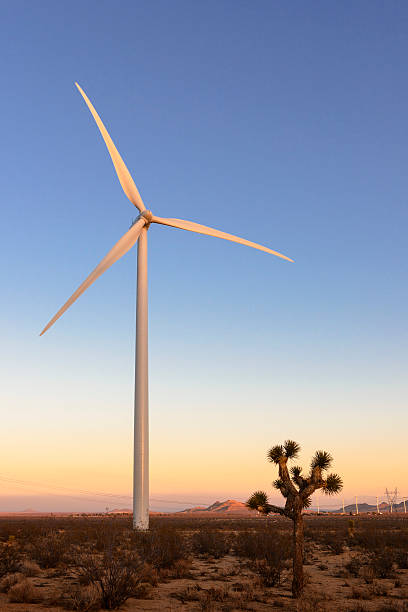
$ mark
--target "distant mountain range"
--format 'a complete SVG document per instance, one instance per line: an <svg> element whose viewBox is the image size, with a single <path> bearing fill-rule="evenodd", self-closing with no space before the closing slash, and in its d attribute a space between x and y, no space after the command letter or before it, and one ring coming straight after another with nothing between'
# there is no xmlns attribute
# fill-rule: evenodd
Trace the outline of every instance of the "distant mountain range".
<svg viewBox="0 0 408 612"><path fill-rule="evenodd" d="M257 512L246 507L245 503L231 499L223 501L217 501L207 507L205 506L198 506L175 512L160 512L150 511L150 515L159 515L174 514L193 515L199 517L223 515L236 516L257 516ZM0 512L1 515L56 515L74 514L70 512L39 512L31 508L26 509L18 512ZM367 513L377 513L377 504L358 503L358 512L362 514ZM111 509L107 514L132 514L132 509L128 508L122 509ZM380 512L384 514L390 513L390 505L382 501L379 505ZM393 513L404 513L404 504L401 502L393 505ZM356 508L355 503L345 506L344 511L347 514L356 514ZM331 511L321 509L320 514L343 514L343 508L341 506L339 509ZM406 505L408 511L408 499Z"/></svg>
<svg viewBox="0 0 408 612"><path fill-rule="evenodd" d="M358 512L361 513L373 512L377 512L377 504L358 503ZM379 509L381 513L390 513L390 506L385 502L381 502L379 505ZM350 504L344 507L344 512L356 514L356 504ZM404 504L405 503L401 502L397 504L393 504L393 512L404 512ZM343 513L343 507L333 512L338 513ZM408 512L408 502L406 502L406 507Z"/></svg>

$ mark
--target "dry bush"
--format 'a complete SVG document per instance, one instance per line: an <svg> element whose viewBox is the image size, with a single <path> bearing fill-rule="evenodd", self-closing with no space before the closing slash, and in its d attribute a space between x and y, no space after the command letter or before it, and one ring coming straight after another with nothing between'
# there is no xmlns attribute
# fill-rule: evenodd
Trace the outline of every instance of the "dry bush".
<svg viewBox="0 0 408 612"><path fill-rule="evenodd" d="M309 591L304 593L301 598L297 601L296 606L297 612L324 612L327 608L325 602L327 601L327 597L322 593L318 593Z"/></svg>
<svg viewBox="0 0 408 612"><path fill-rule="evenodd" d="M191 578L192 576L191 572L192 564L192 558L186 559L180 559L174 562L173 566L166 570L161 570L161 576L165 572L166 577L179 579L184 578Z"/></svg>
<svg viewBox="0 0 408 612"><path fill-rule="evenodd" d="M348 612L368 612L368 610L363 604L359 603L356 604L356 605L351 608L348 608Z"/></svg>
<svg viewBox="0 0 408 612"><path fill-rule="evenodd" d="M9 574L3 577L0 581L0 592L5 593L7 593L11 587L18 583L21 579L21 575L18 573L14 573L16 574Z"/></svg>
<svg viewBox="0 0 408 612"><path fill-rule="evenodd" d="M259 533L242 532L237 535L235 543L235 554L241 557L246 557L252 561L251 568L260 578L263 585L267 587L275 586L280 583L281 574L291 555L291 544L288 536L274 533L269 531L257 532Z"/></svg>
<svg viewBox="0 0 408 612"><path fill-rule="evenodd" d="M283 559L287 559L291 558L292 543L289 534L278 533L263 529L256 532L243 531L237 535L234 545L234 551L237 556L241 557L245 557L253 560L265 558L270 554L275 554L279 553Z"/></svg>
<svg viewBox="0 0 408 612"><path fill-rule="evenodd" d="M67 543L67 538L62 534L54 532L50 532L45 535L38 537L28 548L27 552L31 559L38 563L39 566L44 569L55 568L61 563L66 560L68 544Z"/></svg>
<svg viewBox="0 0 408 612"><path fill-rule="evenodd" d="M358 587L354 586L352 589L351 596L349 596L353 599L356 599L369 600L373 598L373 594L369 589L362 587Z"/></svg>
<svg viewBox="0 0 408 612"><path fill-rule="evenodd" d="M31 582L26 579L22 581L17 583L9 589L8 594L9 601L12 603L39 603L42 599L42 595L37 588L35 588Z"/></svg>
<svg viewBox="0 0 408 612"><path fill-rule="evenodd" d="M368 564L368 559L361 555L352 557L350 561L345 564L345 568L349 574L354 577L358 577L364 566Z"/></svg>
<svg viewBox="0 0 408 612"><path fill-rule="evenodd" d="M89 612L93 610L98 610L101 606L101 599L97 590L92 586L82 588L76 585L69 591L65 591L61 597L58 603L67 610L72 610L80 612Z"/></svg>
<svg viewBox="0 0 408 612"><path fill-rule="evenodd" d="M276 586L280 584L282 570L283 568L282 564L279 559L273 559L270 558L266 559L258 559L254 561L251 565L251 569L260 577L261 583L264 587L272 587Z"/></svg>
<svg viewBox="0 0 408 612"><path fill-rule="evenodd" d="M132 543L135 547L137 554L146 562L158 569L164 569L171 568L176 562L185 557L186 551L185 540L178 532L173 529L167 528L162 528L146 532L133 532L132 537Z"/></svg>
<svg viewBox="0 0 408 612"><path fill-rule="evenodd" d="M395 574L393 566L393 557L391 553L386 550L385 552L379 553L373 555L370 561L370 565L373 570L375 578L392 578Z"/></svg>
<svg viewBox="0 0 408 612"><path fill-rule="evenodd" d="M408 551L406 550L397 550L395 551L394 552L394 560L400 569L408 569Z"/></svg>
<svg viewBox="0 0 408 612"><path fill-rule="evenodd" d="M170 596L178 600L183 604L187 602L196 601L200 601L200 593L203 589L198 585L194 585L192 586L188 586L181 591L170 593Z"/></svg>
<svg viewBox="0 0 408 612"><path fill-rule="evenodd" d="M375 612L408 612L408 601L405 601L401 603L390 601L383 603L377 608L376 608Z"/></svg>
<svg viewBox="0 0 408 612"><path fill-rule="evenodd" d="M41 569L38 564L32 561L26 560L21 563L20 568L20 572L26 577L33 577L37 576L41 573Z"/></svg>
<svg viewBox="0 0 408 612"><path fill-rule="evenodd" d="M89 584L93 585L97 590L99 595L102 608L110 610L115 609L122 605L125 601L131 597L138 597L142 586L142 580L144 568L144 564L136 556L127 556L114 550L106 551L104 555L86 554L78 556L76 560L76 564L73 569L77 575L85 577ZM143 596L146 588L142 588Z"/></svg>
<svg viewBox="0 0 408 612"><path fill-rule="evenodd" d="M20 568L21 558L21 553L17 546L17 544L13 542L8 542L4 543L0 543L0 579L7 574L12 573L18 572Z"/></svg>
<svg viewBox="0 0 408 612"><path fill-rule="evenodd" d="M231 536L218 530L201 529L193 534L191 543L193 552L202 555L208 555L218 559L228 554L231 548Z"/></svg>
<svg viewBox="0 0 408 612"><path fill-rule="evenodd" d="M144 563L141 572L141 582L153 586L157 586L159 579L159 574L158 570L150 565L151 564Z"/></svg>

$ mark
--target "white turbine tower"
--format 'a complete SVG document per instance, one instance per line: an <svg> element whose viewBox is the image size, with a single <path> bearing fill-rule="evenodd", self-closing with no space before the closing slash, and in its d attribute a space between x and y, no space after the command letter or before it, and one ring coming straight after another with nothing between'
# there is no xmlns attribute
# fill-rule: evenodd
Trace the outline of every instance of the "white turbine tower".
<svg viewBox="0 0 408 612"><path fill-rule="evenodd" d="M189 221L171 218L161 218L154 215L145 207L138 190L129 172L94 107L80 86L76 84L95 120L107 147L123 190L130 201L139 210L140 214L132 226L121 238L44 328L40 335L44 334L56 321L97 278L132 248L138 240L137 263L136 347L135 368L134 426L133 527L140 529L148 529L149 521L148 416L148 308L147 257L147 232L152 222L197 233L216 237L248 246L277 256L290 261L291 259L275 251L255 243L212 228Z"/></svg>

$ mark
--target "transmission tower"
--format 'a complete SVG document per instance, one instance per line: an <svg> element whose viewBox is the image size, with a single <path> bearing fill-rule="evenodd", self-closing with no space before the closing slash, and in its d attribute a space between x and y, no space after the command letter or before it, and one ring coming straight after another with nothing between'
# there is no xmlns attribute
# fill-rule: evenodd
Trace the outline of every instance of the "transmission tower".
<svg viewBox="0 0 408 612"><path fill-rule="evenodd" d="M398 493L397 486L394 491L389 491L387 487L385 493L386 497L387 495L388 504L390 508L390 513L394 512L393 511L393 506L396 502L398 495Z"/></svg>

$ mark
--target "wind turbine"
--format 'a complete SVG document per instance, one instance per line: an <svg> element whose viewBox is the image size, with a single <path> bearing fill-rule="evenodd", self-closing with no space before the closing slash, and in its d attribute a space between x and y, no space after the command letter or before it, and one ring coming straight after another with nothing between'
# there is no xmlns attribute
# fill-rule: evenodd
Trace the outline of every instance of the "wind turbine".
<svg viewBox="0 0 408 612"><path fill-rule="evenodd" d="M94 118L104 140L123 190L130 201L139 211L139 215L131 227L120 239L44 328L40 335L44 334L95 280L124 255L138 242L137 261L136 347L135 364L134 427L134 465L133 488L133 525L135 529L148 530L149 522L149 475L148 462L149 458L148 447L149 442L148 419L148 294L147 271L147 232L152 223L164 225L219 238L245 245L277 256L292 262L290 258L266 247L247 240L194 222L172 218L163 218L153 215L151 211L146 209L135 183L94 107L80 86L75 83Z"/></svg>

